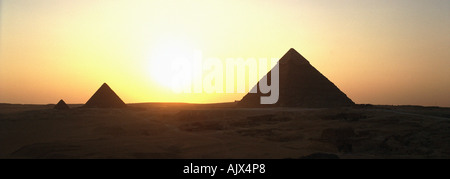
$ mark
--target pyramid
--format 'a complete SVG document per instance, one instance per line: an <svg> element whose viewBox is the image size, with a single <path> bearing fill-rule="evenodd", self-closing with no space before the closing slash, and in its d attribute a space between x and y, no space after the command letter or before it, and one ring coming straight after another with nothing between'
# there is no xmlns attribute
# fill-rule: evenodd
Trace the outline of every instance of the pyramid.
<svg viewBox="0 0 450 179"><path fill-rule="evenodd" d="M257 93L249 93L243 97L237 106L246 107L310 107L312 108L350 106L356 104L343 93L343 92L330 81L315 68L300 54L295 49L291 48L279 61L279 97L277 103L273 104L260 104L260 96L268 96L271 94L262 94L259 89L259 81L256 87L257 89ZM271 71L267 75L268 83L270 84Z"/></svg>
<svg viewBox="0 0 450 179"><path fill-rule="evenodd" d="M54 107L54 109L61 110L69 109L69 106L61 99Z"/></svg>
<svg viewBox="0 0 450 179"><path fill-rule="evenodd" d="M92 108L121 108L126 107L126 105L114 91L105 83L94 93L94 94L86 103L83 107Z"/></svg>

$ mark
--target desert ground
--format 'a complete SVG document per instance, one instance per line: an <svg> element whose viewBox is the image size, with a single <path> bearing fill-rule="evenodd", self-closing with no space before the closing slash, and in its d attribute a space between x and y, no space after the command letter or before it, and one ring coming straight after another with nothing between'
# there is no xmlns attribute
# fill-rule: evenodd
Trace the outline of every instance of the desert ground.
<svg viewBox="0 0 450 179"><path fill-rule="evenodd" d="M354 107L336 108L237 108L234 103L210 104L140 103L142 104L128 104L129 108L117 109L102 109L78 108L82 105L69 104L70 110L55 110L53 105L34 105L0 104L0 158L157 158L220 159L225 158L250 159L294 159L327 154L341 158L450 158L450 108L407 106L358 105Z"/></svg>

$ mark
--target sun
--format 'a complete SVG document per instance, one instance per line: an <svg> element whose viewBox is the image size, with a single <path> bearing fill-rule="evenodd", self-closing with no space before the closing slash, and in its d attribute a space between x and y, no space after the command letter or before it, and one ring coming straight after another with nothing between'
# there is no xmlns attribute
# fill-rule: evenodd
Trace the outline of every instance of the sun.
<svg viewBox="0 0 450 179"><path fill-rule="evenodd" d="M192 61L194 49L184 41L176 40L164 40L151 50L149 68L149 74L152 79L163 88L170 89L173 91L179 91L184 89L190 87L190 79L191 69L189 65ZM184 64L181 70L180 68L180 64Z"/></svg>

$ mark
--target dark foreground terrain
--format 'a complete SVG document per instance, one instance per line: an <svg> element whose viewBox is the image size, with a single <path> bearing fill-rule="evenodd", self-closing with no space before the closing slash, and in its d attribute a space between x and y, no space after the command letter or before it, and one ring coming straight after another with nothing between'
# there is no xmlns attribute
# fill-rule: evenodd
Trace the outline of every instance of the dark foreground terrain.
<svg viewBox="0 0 450 179"><path fill-rule="evenodd" d="M293 108L235 108L233 103L223 104L177 104L149 103L147 104L129 104L130 108L120 109L91 109L75 108L80 105L70 105L72 109L59 111L52 109L54 105L28 105L0 104L0 158L301 158L314 153L310 157L332 157L336 155L340 158L450 158L450 108L406 106L377 106L365 105L349 108L311 109ZM336 154L326 155L316 153Z"/></svg>

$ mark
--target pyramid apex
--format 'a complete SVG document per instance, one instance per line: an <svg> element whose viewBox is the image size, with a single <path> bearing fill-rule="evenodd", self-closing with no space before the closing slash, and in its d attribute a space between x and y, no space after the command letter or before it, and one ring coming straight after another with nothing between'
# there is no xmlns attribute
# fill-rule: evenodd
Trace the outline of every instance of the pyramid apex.
<svg viewBox="0 0 450 179"><path fill-rule="evenodd" d="M69 106L65 103L63 99L61 99L54 107L54 109L61 110L65 109L69 109Z"/></svg>
<svg viewBox="0 0 450 179"><path fill-rule="evenodd" d="M111 89L107 83L103 83L99 89L102 89L107 88Z"/></svg>
<svg viewBox="0 0 450 179"><path fill-rule="evenodd" d="M303 64L309 64L309 61L305 58L298 52L293 48L290 48L280 60L280 63L285 64L296 64L294 63Z"/></svg>
<svg viewBox="0 0 450 179"><path fill-rule="evenodd" d="M293 48L290 48L286 54L291 54L300 55L301 57L301 55L298 51Z"/></svg>

